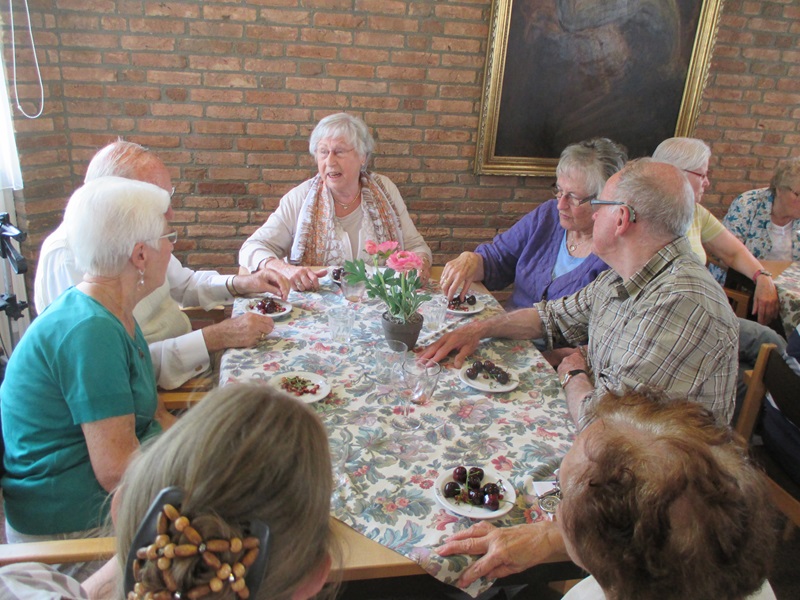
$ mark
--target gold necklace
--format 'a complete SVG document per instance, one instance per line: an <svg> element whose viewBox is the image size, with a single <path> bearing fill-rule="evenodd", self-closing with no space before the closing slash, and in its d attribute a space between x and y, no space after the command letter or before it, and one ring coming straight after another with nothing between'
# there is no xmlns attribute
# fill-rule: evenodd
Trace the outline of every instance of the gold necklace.
<svg viewBox="0 0 800 600"><path fill-rule="evenodd" d="M339 202L332 193L331 195L333 197L334 203L339 205L342 209L346 211L350 209L356 202L359 198L361 194L361 190L360 187L357 193L350 202Z"/></svg>
<svg viewBox="0 0 800 600"><path fill-rule="evenodd" d="M570 253L574 253L577 249L577 248L581 246L587 241L592 238L587 238L577 243L574 242L569 244L569 240L567 240L568 244L568 249Z"/></svg>

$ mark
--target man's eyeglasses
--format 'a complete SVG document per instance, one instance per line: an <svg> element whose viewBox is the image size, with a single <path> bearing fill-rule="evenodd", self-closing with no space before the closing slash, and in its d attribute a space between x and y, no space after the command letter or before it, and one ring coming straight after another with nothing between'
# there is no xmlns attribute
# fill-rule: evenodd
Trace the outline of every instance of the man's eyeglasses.
<svg viewBox="0 0 800 600"><path fill-rule="evenodd" d="M629 220L632 224L636 222L636 214L634 208L626 203L618 201L602 200L597 199L593 199L588 201L592 207L606 205L622 206L627 208L630 214Z"/></svg>
<svg viewBox="0 0 800 600"><path fill-rule="evenodd" d="M540 495L537 495L537 502L540 508L545 512L552 514L556 513L556 509L562 498L562 493L559 480L559 470L557 469L554 473L555 480L553 489Z"/></svg>
<svg viewBox="0 0 800 600"><path fill-rule="evenodd" d="M784 188L785 189L789 191L797 197L800 198L800 191L796 191L791 187L787 186L783 186Z"/></svg>
<svg viewBox="0 0 800 600"><path fill-rule="evenodd" d="M710 180L711 175L712 177L712 172L711 170L707 170L706 174L686 169L683 169L684 172L692 174L696 176L702 180L703 179L711 181Z"/></svg>
<svg viewBox="0 0 800 600"><path fill-rule="evenodd" d="M577 207L596 198L596 195L591 195L584 198L578 198L573 192L566 193L558 187L558 183L552 183L551 189L556 199L560 199L565 196L567 200L572 206Z"/></svg>
<svg viewBox="0 0 800 600"><path fill-rule="evenodd" d="M167 239L170 243L174 245L177 241L178 235L177 231L174 230L170 232L159 237L158 239Z"/></svg>

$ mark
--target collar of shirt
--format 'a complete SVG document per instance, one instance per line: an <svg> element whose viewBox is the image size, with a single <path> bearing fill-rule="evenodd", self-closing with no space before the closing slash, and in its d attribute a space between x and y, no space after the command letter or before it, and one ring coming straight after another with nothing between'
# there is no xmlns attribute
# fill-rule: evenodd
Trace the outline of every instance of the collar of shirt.
<svg viewBox="0 0 800 600"><path fill-rule="evenodd" d="M691 246L686 236L681 236L669 243L660 250L637 272L629 280L620 280L617 286L618 298L635 297L644 288L661 272L666 268L676 259L691 252Z"/></svg>

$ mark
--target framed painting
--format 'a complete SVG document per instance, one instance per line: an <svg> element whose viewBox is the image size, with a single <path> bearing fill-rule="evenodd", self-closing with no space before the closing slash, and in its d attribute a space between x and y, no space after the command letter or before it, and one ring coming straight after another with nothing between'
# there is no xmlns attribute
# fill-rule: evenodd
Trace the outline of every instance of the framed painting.
<svg viewBox="0 0 800 600"><path fill-rule="evenodd" d="M553 176L560 152L569 144L594 137L607 137L626 146L631 157L649 155L664 138L691 134L694 130L723 0L515 0L494 0L489 37L478 137L475 172L479 174Z"/></svg>

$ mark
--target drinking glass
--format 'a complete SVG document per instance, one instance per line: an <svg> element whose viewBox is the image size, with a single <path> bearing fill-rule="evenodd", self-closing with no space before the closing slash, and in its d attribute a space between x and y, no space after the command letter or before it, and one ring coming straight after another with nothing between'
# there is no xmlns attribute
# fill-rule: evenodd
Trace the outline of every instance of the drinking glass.
<svg viewBox="0 0 800 600"><path fill-rule="evenodd" d="M422 313L425 319L424 323L427 328L433 331L438 330L443 324L446 318L447 302L446 298L442 296L438 296L422 305Z"/></svg>
<svg viewBox="0 0 800 600"><path fill-rule="evenodd" d="M433 396L441 371L440 365L434 361L417 359L409 356L402 364L395 367L392 371L392 382L399 397L400 403L400 412L391 422L394 427L402 431L412 431L420 428L422 423L418 418L412 416L413 404L423 404Z"/></svg>
<svg viewBox="0 0 800 600"><path fill-rule="evenodd" d="M342 277L341 286L344 297L350 302L361 302L366 291L366 285L364 281L353 283L349 283L345 277Z"/></svg>
<svg viewBox="0 0 800 600"><path fill-rule="evenodd" d="M333 485L331 501L334 505L344 502L346 498L350 483L350 479L346 470L346 464L349 452L349 445L343 441L330 439L329 443L331 458Z"/></svg>
<svg viewBox="0 0 800 600"><path fill-rule="evenodd" d="M374 347L374 359L373 374L376 381L382 384L387 384L391 382L392 369L405 360L405 356L408 349L405 343L397 340L385 340L377 343Z"/></svg>
<svg viewBox="0 0 800 600"><path fill-rule="evenodd" d="M348 306L339 306L328 309L327 315L331 338L332 342L347 345L350 341L351 333L355 320L355 312Z"/></svg>

